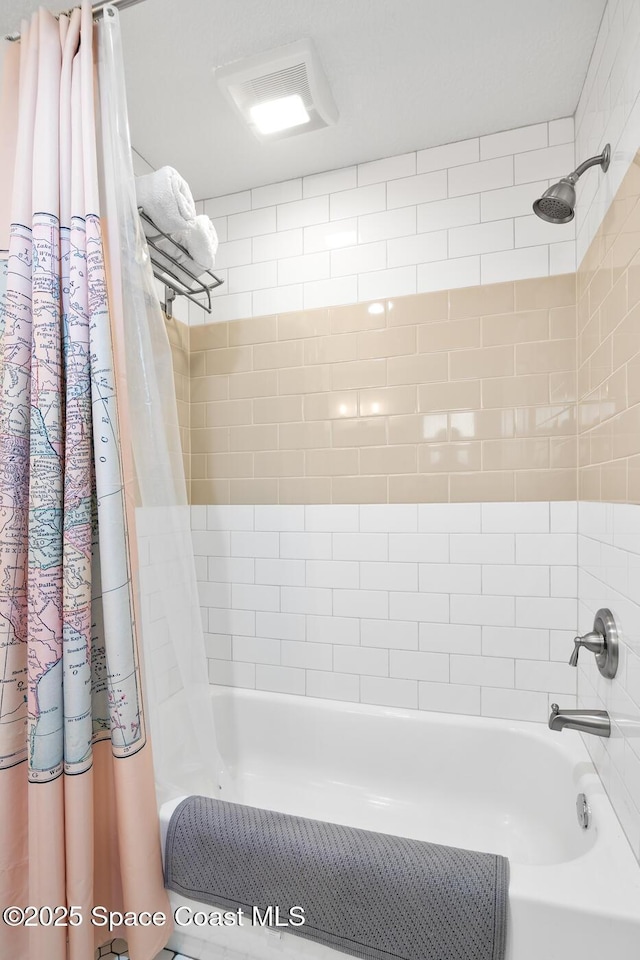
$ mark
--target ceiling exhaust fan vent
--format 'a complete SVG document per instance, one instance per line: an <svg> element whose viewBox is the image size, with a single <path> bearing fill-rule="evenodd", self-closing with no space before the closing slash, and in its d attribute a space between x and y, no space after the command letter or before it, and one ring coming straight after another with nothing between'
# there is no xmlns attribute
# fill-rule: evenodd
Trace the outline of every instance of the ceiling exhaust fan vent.
<svg viewBox="0 0 640 960"><path fill-rule="evenodd" d="M272 140L320 129L336 122L338 114L327 80L311 40L306 39L214 70L216 78L226 97L240 113L260 140Z"/></svg>

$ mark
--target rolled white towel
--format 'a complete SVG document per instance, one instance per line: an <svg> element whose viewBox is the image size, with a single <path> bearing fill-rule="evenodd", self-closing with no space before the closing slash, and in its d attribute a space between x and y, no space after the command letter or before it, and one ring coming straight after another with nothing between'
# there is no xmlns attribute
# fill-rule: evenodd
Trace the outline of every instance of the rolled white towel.
<svg viewBox="0 0 640 960"><path fill-rule="evenodd" d="M162 231L172 234L185 230L196 218L196 208L191 191L187 183L175 169L169 166L165 166L150 174L135 179L137 203ZM150 228L145 223L145 231L147 235Z"/></svg>
<svg viewBox="0 0 640 960"><path fill-rule="evenodd" d="M182 231L173 234L174 239L188 250L191 260L202 265L202 272L212 269L218 247L218 239L216 230L210 218L205 215L198 215L192 223Z"/></svg>

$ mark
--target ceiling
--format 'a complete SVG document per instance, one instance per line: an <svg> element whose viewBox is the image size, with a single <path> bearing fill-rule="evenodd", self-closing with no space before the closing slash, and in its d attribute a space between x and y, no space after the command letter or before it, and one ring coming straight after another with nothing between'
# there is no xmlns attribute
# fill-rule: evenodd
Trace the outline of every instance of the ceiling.
<svg viewBox="0 0 640 960"><path fill-rule="evenodd" d="M147 0L121 14L132 140L136 150L155 167L170 163L189 180L195 197L202 198L573 114L576 106L607 0L334 0ZM341 116L336 126L272 143L260 143L226 101L216 85L213 68L305 37L314 39ZM0 34L15 29L21 17L38 5L32 0L3 0L0 11ZM44 5L58 10L65 2L49 0Z"/></svg>

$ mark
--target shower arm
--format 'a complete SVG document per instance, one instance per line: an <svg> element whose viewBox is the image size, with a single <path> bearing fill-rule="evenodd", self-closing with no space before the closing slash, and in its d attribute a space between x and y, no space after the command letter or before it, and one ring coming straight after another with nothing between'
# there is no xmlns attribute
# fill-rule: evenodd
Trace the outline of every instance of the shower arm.
<svg viewBox="0 0 640 960"><path fill-rule="evenodd" d="M586 170L594 166L600 166L605 173L609 166L611 157L610 146L607 144L601 154L590 158L581 163L572 173L565 178L573 184L583 175Z"/></svg>

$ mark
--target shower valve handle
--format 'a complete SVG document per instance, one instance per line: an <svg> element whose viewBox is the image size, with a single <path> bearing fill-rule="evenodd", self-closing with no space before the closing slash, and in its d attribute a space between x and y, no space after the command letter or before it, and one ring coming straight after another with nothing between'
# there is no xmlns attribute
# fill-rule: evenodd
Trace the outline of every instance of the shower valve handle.
<svg viewBox="0 0 640 960"><path fill-rule="evenodd" d="M597 655L603 653L605 648L605 638L600 632L593 631L586 633L583 637L577 636L574 640L574 648L569 661L569 665L577 668L579 652L582 646Z"/></svg>

